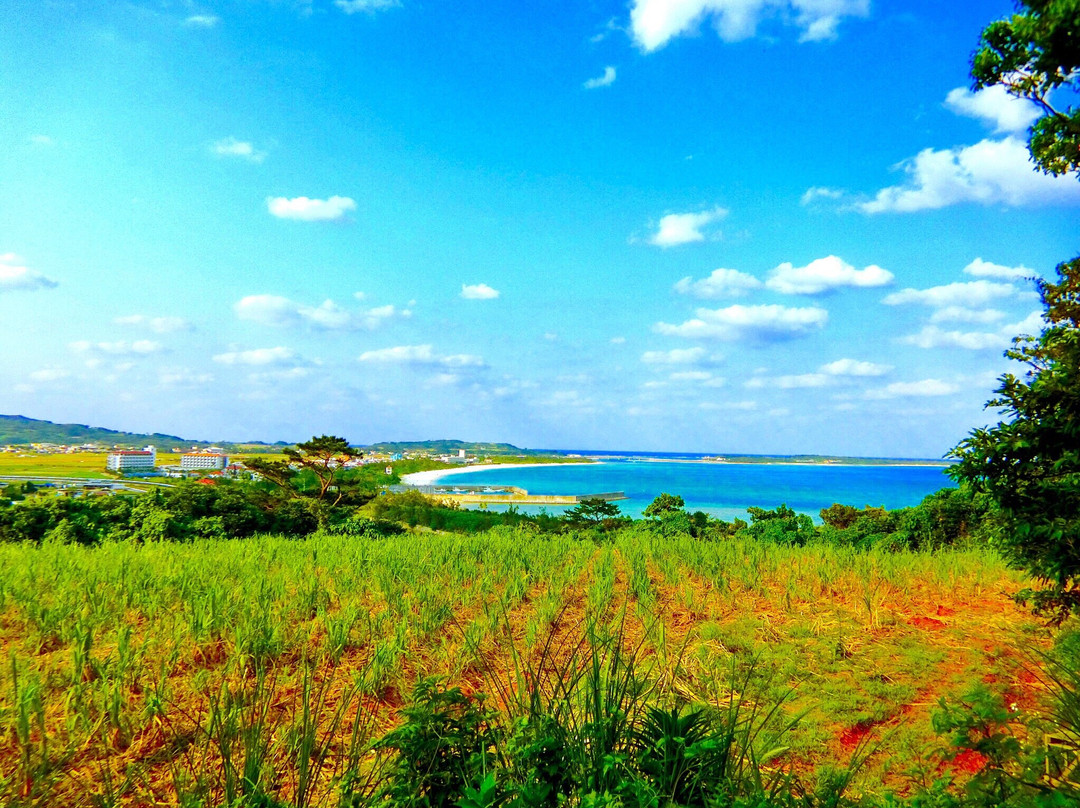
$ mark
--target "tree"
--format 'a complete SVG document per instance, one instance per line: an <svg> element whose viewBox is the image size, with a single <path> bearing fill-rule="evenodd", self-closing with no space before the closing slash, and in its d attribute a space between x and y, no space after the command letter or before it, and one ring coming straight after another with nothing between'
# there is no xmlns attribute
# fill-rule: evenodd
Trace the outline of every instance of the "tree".
<svg viewBox="0 0 1080 808"><path fill-rule="evenodd" d="M1038 281L1047 326L1038 337L1018 336L1006 356L1029 366L1023 378L1005 373L987 406L1000 408L1008 418L989 428L976 429L950 453L961 461L949 471L951 476L989 494L1002 512L1001 550L1014 565L1029 570L1045 588L1020 594L1022 599L1031 598L1037 610L1058 623L1074 610L1080 611L1080 257L1057 266L1058 282Z"/></svg>
<svg viewBox="0 0 1080 808"><path fill-rule="evenodd" d="M1046 326L1038 337L1019 336L1006 356L1029 366L1022 379L1005 373L987 406L999 408L1008 419L988 428L975 430L950 453L961 462L949 471L955 479L968 482L976 490L988 493L1001 512L1002 533L998 543L1012 564L1028 570L1042 584L1042 590L1021 592L1018 597L1033 600L1036 610L1059 622L1073 611L1080 611L1080 256L1057 266L1057 283L1037 280ZM1010 93L1034 101L1043 113L1030 129L1029 148L1039 169L1054 175L1080 174L1080 107L1054 108L1050 94L1063 89L1073 100L1080 89L1080 2L1076 0L1020 0L1017 15L987 25L971 64L975 88L1003 85Z"/></svg>
<svg viewBox="0 0 1080 808"><path fill-rule="evenodd" d="M1029 148L1036 163L1043 172L1058 175L1080 172L1080 107L1072 106L1057 110L1050 95L1064 87L1066 96L1080 89L1080 4L1075 0L1020 0L1017 13L1008 19L990 23L982 33L979 47L972 59L972 76L976 90L1000 84L1012 94L1035 102L1043 113L1029 131Z"/></svg>
<svg viewBox="0 0 1080 808"><path fill-rule="evenodd" d="M320 502L326 500L329 493L337 491L332 505L338 504L344 495L346 479L343 473L347 461L363 457L363 452L350 446L347 439L335 436L321 435L297 444L295 448L287 448L283 451L287 459L282 461L275 461L253 458L245 462L248 467L291 496L305 495L304 471L313 476L317 490L314 496Z"/></svg>
<svg viewBox="0 0 1080 808"><path fill-rule="evenodd" d="M603 527L620 518L621 514L619 507L615 503L600 499L585 499L576 506L568 509L564 514L564 519L571 524L588 527Z"/></svg>
<svg viewBox="0 0 1080 808"><path fill-rule="evenodd" d="M804 545L815 536L813 523L810 517L805 514L800 514L782 503L778 508L768 511L761 508L752 506L747 509L752 519L747 533L756 538L770 542L783 544Z"/></svg>
<svg viewBox="0 0 1080 808"><path fill-rule="evenodd" d="M681 496L662 493L652 501L643 512L645 517L653 518L654 517L659 518L667 514L675 513L681 511L685 507L685 502Z"/></svg>

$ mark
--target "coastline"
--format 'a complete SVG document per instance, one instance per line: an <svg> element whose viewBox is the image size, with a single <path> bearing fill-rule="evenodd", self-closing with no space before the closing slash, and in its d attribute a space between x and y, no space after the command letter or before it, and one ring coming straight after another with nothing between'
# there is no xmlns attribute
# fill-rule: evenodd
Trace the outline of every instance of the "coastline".
<svg viewBox="0 0 1080 808"><path fill-rule="evenodd" d="M809 466L840 467L924 467L947 468L954 464L946 461L924 460L881 461L877 462L869 460L862 462L841 462L826 460L803 461L780 459L762 459L758 460L736 459L713 460L701 458L672 458L625 456L597 456L581 455L599 462L606 460L616 460L624 462L675 463L696 463L714 465L774 465L811 467Z"/></svg>
<svg viewBox="0 0 1080 808"><path fill-rule="evenodd" d="M401 482L406 485L419 486L434 485L439 480L447 476L452 476L497 468L515 468L519 469L530 468L564 466L569 464L563 463L487 463L467 466L458 468L442 469L415 472L401 476ZM596 463L592 462L585 465L593 465Z"/></svg>

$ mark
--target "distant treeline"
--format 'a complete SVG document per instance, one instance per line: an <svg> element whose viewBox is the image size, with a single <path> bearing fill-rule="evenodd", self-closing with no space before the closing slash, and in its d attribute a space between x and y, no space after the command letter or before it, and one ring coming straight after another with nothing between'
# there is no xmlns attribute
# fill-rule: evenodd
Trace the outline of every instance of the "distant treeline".
<svg viewBox="0 0 1080 808"><path fill-rule="evenodd" d="M148 444L166 448L177 446L183 447L216 445L231 450L242 448L245 452L266 451L288 445L283 442L268 444L257 442L239 444L235 443L194 440L160 433L133 433L79 424L62 424L16 415L0 415L0 446L14 446L38 443L65 445L98 444L108 447L117 446L143 446Z"/></svg>
<svg viewBox="0 0 1080 808"><path fill-rule="evenodd" d="M500 525L522 525L542 534L572 534L601 543L611 540L617 531L634 526L670 535L686 534L704 541L716 541L738 536L791 545L822 542L866 548L931 549L966 542L983 544L993 539L997 516L987 498L962 488L947 488L928 496L917 506L893 510L835 504L821 511L821 526L783 504L772 510L748 508L748 518L729 522L685 509L681 497L662 493L647 510L645 518L635 521L621 514L613 502L587 501L560 514L526 514L512 508L507 511L467 510L442 504L416 491L380 495L381 485L399 480L397 472L386 476L383 469L367 466L352 472L345 496L333 506L312 496L314 480L305 488L301 479L294 496L263 482L221 480L212 485L188 481L146 494L117 493L75 497L55 495L50 489L38 490L30 483L7 485L0 493L0 542L57 542L90 545L105 541L185 541L200 538L248 538L262 533L303 537L319 530L370 537L400 532L407 526L462 533L479 533Z"/></svg>

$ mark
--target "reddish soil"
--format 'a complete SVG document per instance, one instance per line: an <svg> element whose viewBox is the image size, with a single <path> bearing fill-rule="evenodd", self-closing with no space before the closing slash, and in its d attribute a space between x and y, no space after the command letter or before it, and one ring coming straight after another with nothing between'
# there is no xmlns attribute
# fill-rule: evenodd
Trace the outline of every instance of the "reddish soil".
<svg viewBox="0 0 1080 808"><path fill-rule="evenodd" d="M972 750L963 750L950 761L945 764L946 767L955 772L964 774L973 775L983 770L988 762L987 758L979 752Z"/></svg>
<svg viewBox="0 0 1080 808"><path fill-rule="evenodd" d="M839 737L839 742L842 750L846 753L850 753L864 741L871 732L874 726L874 722L861 722L844 730Z"/></svg>
<svg viewBox="0 0 1080 808"><path fill-rule="evenodd" d="M945 623L934 618L920 616L909 619L910 624L915 627L926 630L939 630L945 627Z"/></svg>

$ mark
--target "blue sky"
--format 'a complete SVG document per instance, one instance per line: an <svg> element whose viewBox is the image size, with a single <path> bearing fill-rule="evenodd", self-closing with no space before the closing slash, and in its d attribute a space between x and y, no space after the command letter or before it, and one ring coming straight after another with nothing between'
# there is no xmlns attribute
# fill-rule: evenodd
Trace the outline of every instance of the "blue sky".
<svg viewBox="0 0 1080 808"><path fill-rule="evenodd" d="M348 0L197 2L15 2L0 29L0 335L0 412L214 440L296 440L328 432L359 442L451 437L535 447L936 457L995 414L984 410L1011 335L1039 329L1037 300L1024 276L1046 275L1080 249L1080 182L1035 173L1022 143L1032 108L1001 93L968 91L968 60L983 25L1012 11L1010 2L941 3L876 0L640 0L570 4Z"/></svg>

